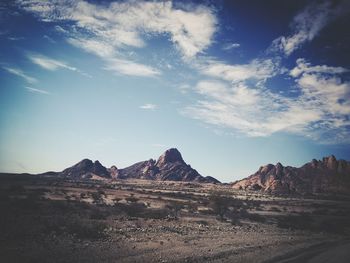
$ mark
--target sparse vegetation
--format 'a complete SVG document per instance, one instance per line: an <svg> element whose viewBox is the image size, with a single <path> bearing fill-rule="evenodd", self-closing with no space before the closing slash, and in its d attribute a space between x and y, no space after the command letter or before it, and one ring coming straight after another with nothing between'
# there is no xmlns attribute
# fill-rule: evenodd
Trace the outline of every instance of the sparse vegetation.
<svg viewBox="0 0 350 263"><path fill-rule="evenodd" d="M69 254L92 249L102 259L106 253L125 253L117 257L126 258L131 249L139 260L141 256L150 255L143 252L147 246L157 243L157 248L163 252L183 246L196 246L206 248L201 251L201 258L220 257L221 253L227 253L233 244L239 244L244 241L242 248L250 244L262 251L267 251L281 240L281 246L289 242L289 236L298 239L304 238L301 231L306 231L305 239L309 242L311 236L315 236L315 240L320 240L319 232L325 233L323 238L346 236L350 235L350 224L348 220L350 213L350 206L344 202L329 202L321 200L305 200L254 194L235 192L228 188L206 188L192 187L188 184L168 184L133 186L121 182L109 188L99 181L96 185L85 182L61 180L55 183L42 181L35 184L12 182L0 185L0 211L5 211L0 218L1 248L10 251L11 247L23 246L26 251L35 250L37 245L43 251L48 248L54 251L58 247ZM175 254L187 253L186 249ZM72 243L78 249L72 250ZM178 261L186 261L179 256ZM69 244L63 248L61 244ZM267 234L259 235L263 231Z"/></svg>
<svg viewBox="0 0 350 263"><path fill-rule="evenodd" d="M210 197L209 198L210 202L210 206L215 214L218 215L221 221L224 221L225 216L229 209L231 201L231 198L227 196L221 195L217 193L212 193Z"/></svg>

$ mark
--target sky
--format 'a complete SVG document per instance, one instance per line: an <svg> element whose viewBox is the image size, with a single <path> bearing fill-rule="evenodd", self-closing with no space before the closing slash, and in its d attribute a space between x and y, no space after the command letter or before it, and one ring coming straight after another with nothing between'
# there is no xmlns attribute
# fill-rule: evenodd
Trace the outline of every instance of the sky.
<svg viewBox="0 0 350 263"><path fill-rule="evenodd" d="M131 1L14 0L0 2L0 170L4 172L21 172L38 173L51 170L59 171L85 158L99 161L108 168L112 165L122 168L139 161L158 158L167 148L177 147L182 154L185 161L205 176L212 176L224 182L231 182L252 174L262 165L280 162L284 165L299 166L311 160L334 154L337 158L350 160L350 1L281 1L277 0L187 1Z"/></svg>

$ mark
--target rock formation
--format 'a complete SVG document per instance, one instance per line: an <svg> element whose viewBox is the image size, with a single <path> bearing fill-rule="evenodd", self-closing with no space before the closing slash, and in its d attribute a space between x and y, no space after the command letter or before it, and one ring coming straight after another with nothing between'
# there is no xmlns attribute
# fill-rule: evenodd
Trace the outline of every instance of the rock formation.
<svg viewBox="0 0 350 263"><path fill-rule="evenodd" d="M212 177L204 177L195 170L190 165L186 164L182 157L180 152L177 149L173 148L167 150L159 157L157 161L151 159L147 161L140 162L126 168L120 170L118 178L123 178L121 179L129 178L148 179L152 180L173 181L199 182L208 183L219 183L219 181Z"/></svg>
<svg viewBox="0 0 350 263"><path fill-rule="evenodd" d="M288 166L283 166L280 162L275 165L270 164L260 167L258 171L247 178L233 183L232 187L236 189L259 190L269 192L286 194L295 193L305 194L308 193L350 193L350 162L343 160L337 160L333 155L316 161L315 159L299 168Z"/></svg>
<svg viewBox="0 0 350 263"><path fill-rule="evenodd" d="M73 166L66 169L61 172L61 175L65 177L80 178L90 178L93 176L98 176L106 178L110 178L110 172L98 161L93 162L92 160L87 159L83 159L83 160Z"/></svg>
<svg viewBox="0 0 350 263"><path fill-rule="evenodd" d="M90 178L97 176L104 178L125 179L144 179L149 180L172 181L199 182L204 183L219 183L219 181L214 178L209 176L205 177L201 175L194 169L190 165L186 164L182 157L180 152L177 149L173 148L164 152L156 161L152 159L136 163L123 169L118 169L115 165L108 169L105 167L98 161L93 162L89 159L85 159L76 164L75 165L64 170L60 173L57 174L64 177L77 178Z"/></svg>

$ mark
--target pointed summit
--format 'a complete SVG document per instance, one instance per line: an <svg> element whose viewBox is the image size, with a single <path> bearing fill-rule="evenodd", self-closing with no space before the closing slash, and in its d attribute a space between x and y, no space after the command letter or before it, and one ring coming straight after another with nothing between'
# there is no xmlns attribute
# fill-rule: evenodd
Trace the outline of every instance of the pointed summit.
<svg viewBox="0 0 350 263"><path fill-rule="evenodd" d="M159 158L156 164L158 167L162 166L168 163L180 163L184 164L185 163L182 157L180 152L175 148L171 148L171 149L166 150Z"/></svg>
<svg viewBox="0 0 350 263"><path fill-rule="evenodd" d="M202 183L219 183L219 181L212 177L204 177L195 170L190 165L186 164L182 157L180 152L176 148L172 148L167 150L158 158L157 163L155 160L151 159L147 161L139 162L123 169L119 169L118 178L123 179L133 178L140 179L167 181L199 182Z"/></svg>

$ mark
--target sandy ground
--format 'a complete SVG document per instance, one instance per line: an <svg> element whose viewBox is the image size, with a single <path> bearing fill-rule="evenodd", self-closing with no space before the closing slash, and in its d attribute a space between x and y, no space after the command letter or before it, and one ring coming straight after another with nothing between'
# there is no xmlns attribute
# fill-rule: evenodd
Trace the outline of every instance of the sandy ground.
<svg viewBox="0 0 350 263"><path fill-rule="evenodd" d="M346 200L337 200L290 197L278 197L255 193L235 192L231 189L220 186L177 183L153 183L140 181L122 182L81 182L40 179L31 180L0 176L0 262L241 262L260 262L264 263L287 262L350 262L350 240L348 219L350 214L350 203ZM212 202L213 191L220 191L220 195L225 195L228 208L220 219ZM174 204L181 205L175 215Z"/></svg>
<svg viewBox="0 0 350 263"><path fill-rule="evenodd" d="M276 262L283 263L295 263L299 262L312 263L327 263L331 262L338 263L346 263L350 262L350 241L345 239L345 240L330 242L325 242L307 247L295 250L292 251L281 256L278 256L263 263L272 263Z"/></svg>

